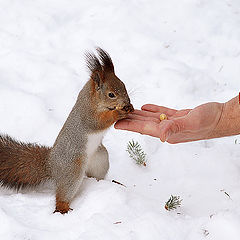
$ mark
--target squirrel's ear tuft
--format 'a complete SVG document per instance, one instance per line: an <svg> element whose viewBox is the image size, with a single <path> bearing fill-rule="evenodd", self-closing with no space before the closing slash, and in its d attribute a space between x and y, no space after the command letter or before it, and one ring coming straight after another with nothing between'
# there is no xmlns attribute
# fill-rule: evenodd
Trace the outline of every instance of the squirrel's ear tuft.
<svg viewBox="0 0 240 240"><path fill-rule="evenodd" d="M114 67L110 56L107 52L100 48L96 48L97 54L98 52L98 58L94 53L90 52L85 53L85 58L87 67L89 71L91 78L96 84L97 89L101 88L101 87L104 82L106 78L105 72L106 73L110 72L114 73Z"/></svg>
<svg viewBox="0 0 240 240"><path fill-rule="evenodd" d="M103 68L99 60L96 56L96 55L90 52L87 52L85 55L85 56L87 67L91 76L91 78L95 83L96 89L100 89L103 81Z"/></svg>
<svg viewBox="0 0 240 240"><path fill-rule="evenodd" d="M100 71L102 71L102 67L100 62L98 58L97 59L96 55L90 52L86 52L88 53L85 53L85 58L87 67L90 73L91 74L96 71L102 72Z"/></svg>
<svg viewBox="0 0 240 240"><path fill-rule="evenodd" d="M99 59L100 59L103 70L104 71L109 71L114 73L114 66L111 59L110 55L105 51L102 49L98 47L97 49L96 47L96 49L98 53Z"/></svg>

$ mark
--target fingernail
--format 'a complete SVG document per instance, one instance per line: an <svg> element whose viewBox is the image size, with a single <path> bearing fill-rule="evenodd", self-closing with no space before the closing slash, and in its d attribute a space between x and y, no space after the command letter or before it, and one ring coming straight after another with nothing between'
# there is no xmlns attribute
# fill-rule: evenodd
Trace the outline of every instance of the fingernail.
<svg viewBox="0 0 240 240"><path fill-rule="evenodd" d="M160 141L164 143L165 141L160 138Z"/></svg>
<svg viewBox="0 0 240 240"><path fill-rule="evenodd" d="M164 137L160 137L161 142L163 142L163 143L167 141L169 134L169 132L168 132L164 135L162 136Z"/></svg>

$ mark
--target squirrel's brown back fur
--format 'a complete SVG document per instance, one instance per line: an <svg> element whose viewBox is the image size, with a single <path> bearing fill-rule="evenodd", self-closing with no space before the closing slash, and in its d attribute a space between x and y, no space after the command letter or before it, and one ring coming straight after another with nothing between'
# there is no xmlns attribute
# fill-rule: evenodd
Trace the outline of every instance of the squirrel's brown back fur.
<svg viewBox="0 0 240 240"><path fill-rule="evenodd" d="M30 188L38 185L45 180L49 179L50 177L49 171L46 163L51 148L35 144L25 143L17 141L6 135L0 135L0 185L8 188L12 188L17 190L25 188Z"/></svg>

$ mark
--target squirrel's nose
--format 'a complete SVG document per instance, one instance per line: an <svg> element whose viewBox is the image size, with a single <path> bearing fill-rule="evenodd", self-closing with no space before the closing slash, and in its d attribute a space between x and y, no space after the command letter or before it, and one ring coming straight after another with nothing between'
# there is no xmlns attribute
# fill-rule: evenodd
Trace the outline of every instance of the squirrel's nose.
<svg viewBox="0 0 240 240"><path fill-rule="evenodd" d="M134 110L133 105L131 104L127 104L129 105L125 105L123 108L123 110L127 112L128 113L135 111Z"/></svg>

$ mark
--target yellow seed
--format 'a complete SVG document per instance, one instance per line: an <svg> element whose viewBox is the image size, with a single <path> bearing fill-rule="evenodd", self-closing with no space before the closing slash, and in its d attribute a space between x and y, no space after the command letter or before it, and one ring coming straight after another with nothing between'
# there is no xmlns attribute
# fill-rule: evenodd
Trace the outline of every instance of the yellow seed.
<svg viewBox="0 0 240 240"><path fill-rule="evenodd" d="M167 118L166 114L162 113L161 115L160 113L160 119L161 121L167 119Z"/></svg>

